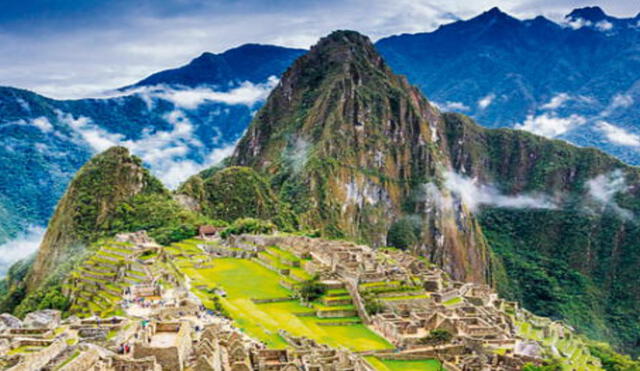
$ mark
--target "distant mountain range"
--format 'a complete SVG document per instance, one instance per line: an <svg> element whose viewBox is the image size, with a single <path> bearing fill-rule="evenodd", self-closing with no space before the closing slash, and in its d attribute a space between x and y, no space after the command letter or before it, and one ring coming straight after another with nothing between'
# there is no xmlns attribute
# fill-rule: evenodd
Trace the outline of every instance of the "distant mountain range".
<svg viewBox="0 0 640 371"><path fill-rule="evenodd" d="M625 20L608 16L598 7L576 9L565 18L566 24L557 24L541 16L530 20L519 20L494 8L472 19L442 26L434 32L410 35L393 36L379 41L376 46L394 70L405 75L444 110L458 111L474 117L481 125L489 127L515 127L548 137L564 139L580 146L592 146L603 150L631 164L640 164L640 72L640 15Z"/></svg>
<svg viewBox="0 0 640 371"><path fill-rule="evenodd" d="M115 90L103 98L59 101L11 87L0 88L0 171L7 176L0 186L0 242L22 237L32 226L44 226L73 173L93 154L117 144L129 147L168 185L175 187L189 175L207 167L229 154L279 77L304 50L248 44L219 54L205 53L185 66L156 73L135 84ZM549 137L564 139L581 146L595 146L631 164L640 164L640 105L635 104L640 98L640 17L621 19L608 16L599 8L577 9L568 15L563 25L541 17L530 20L518 20L495 8L470 20L454 22L429 33L394 36L377 41L376 47L394 71L404 74L443 110L466 113L486 127L516 127Z"/></svg>

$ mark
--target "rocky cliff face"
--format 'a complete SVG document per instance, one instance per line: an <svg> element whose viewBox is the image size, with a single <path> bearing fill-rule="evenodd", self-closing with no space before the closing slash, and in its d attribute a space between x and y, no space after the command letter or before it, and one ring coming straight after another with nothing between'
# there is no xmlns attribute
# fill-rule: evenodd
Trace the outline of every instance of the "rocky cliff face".
<svg viewBox="0 0 640 371"><path fill-rule="evenodd" d="M286 72L264 106L259 112L230 160L230 164L251 167L270 177L282 200L291 204L305 226L322 229L326 235L346 236L378 246L385 245L389 229L400 219L411 218L421 225L415 249L445 267L457 278L478 281L490 281L490 261L484 241L475 220L460 203L452 201L455 206L447 210L439 210L435 205L440 201L426 194L424 184L442 182L441 171L451 166L444 151L446 140L442 135L442 118L423 96L402 77L394 74L377 53L368 38L351 31L337 31L324 38ZM442 197L451 198L445 191Z"/></svg>
<svg viewBox="0 0 640 371"><path fill-rule="evenodd" d="M75 246L82 245L95 238L110 227L111 217L121 203L143 193L159 193L166 192L161 183L150 175L143 167L140 160L130 155L127 149L120 147L114 147L95 157L81 168L70 185L57 207L54 215L50 222L34 263L27 277L27 290L35 288L64 260Z"/></svg>

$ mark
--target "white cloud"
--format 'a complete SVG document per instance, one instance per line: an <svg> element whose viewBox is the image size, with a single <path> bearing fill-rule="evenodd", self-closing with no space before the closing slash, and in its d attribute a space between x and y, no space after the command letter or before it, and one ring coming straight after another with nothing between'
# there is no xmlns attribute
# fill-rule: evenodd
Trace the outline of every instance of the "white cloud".
<svg viewBox="0 0 640 371"><path fill-rule="evenodd" d="M625 219L630 219L634 216L632 212L619 206L615 200L615 195L619 193L625 193L628 189L624 173L618 169L606 174L601 174L587 181L586 186L588 195L601 206L601 211L608 207Z"/></svg>
<svg viewBox="0 0 640 371"><path fill-rule="evenodd" d="M271 75L265 83L256 84L246 81L242 83L237 87L225 92L216 91L209 87L186 88L174 87L163 85L148 86L131 89L121 92L100 94L100 98L110 98L131 95L137 95L146 102L148 107L152 107L154 99L163 99L171 102L177 107L185 109L194 109L207 102L214 102L232 105L245 105L252 107L257 103L266 100L269 94L279 81L277 77Z"/></svg>
<svg viewBox="0 0 640 371"><path fill-rule="evenodd" d="M622 108L626 108L632 105L633 103L633 97L627 94L616 94L612 99L609 107L612 109Z"/></svg>
<svg viewBox="0 0 640 371"><path fill-rule="evenodd" d="M461 102L452 101L448 101L444 103L434 103L440 110L445 111L468 111L470 108L463 103Z"/></svg>
<svg viewBox="0 0 640 371"><path fill-rule="evenodd" d="M602 118L610 115L616 111L617 109L630 107L634 102L632 95L622 93L618 93L612 97L607 107L601 112L597 115Z"/></svg>
<svg viewBox="0 0 640 371"><path fill-rule="evenodd" d="M480 99L479 99L477 103L479 108L482 109L486 109L492 103L495 98L495 94L491 93Z"/></svg>
<svg viewBox="0 0 640 371"><path fill-rule="evenodd" d="M45 232L45 228L38 226L30 226L25 232L14 239L0 246L0 266L7 266L19 260L27 257L36 251L40 245Z"/></svg>
<svg viewBox="0 0 640 371"><path fill-rule="evenodd" d="M629 132L624 129L611 124L605 121L599 121L597 124L597 128L605 135L607 139L613 143L628 146L640 146L640 136L636 134Z"/></svg>
<svg viewBox="0 0 640 371"><path fill-rule="evenodd" d="M307 162L310 149L311 151L311 144L307 141L302 138L298 137L281 153L283 158L291 167L295 173L299 173L303 169Z"/></svg>
<svg viewBox="0 0 640 371"><path fill-rule="evenodd" d="M151 165L152 172L168 187L172 190L176 188L189 177L196 174L201 171L211 167L217 164L225 158L232 154L237 142L234 142L222 147L212 150L203 162L198 162L191 160L187 160L179 158L168 158Z"/></svg>
<svg viewBox="0 0 640 371"><path fill-rule="evenodd" d="M44 133L49 133L53 130L53 126L47 117L42 116L26 121L25 119L21 119L14 121L7 122L2 124L2 126L9 126L13 125L20 126L33 126L39 129Z"/></svg>
<svg viewBox="0 0 640 371"><path fill-rule="evenodd" d="M584 19L582 18L575 18L577 19L573 19L567 23L566 22L567 25L575 30L579 29L586 26L591 26L593 22Z"/></svg>
<svg viewBox="0 0 640 371"><path fill-rule="evenodd" d="M605 32L603 31L608 31L612 29L613 28L613 24L610 22L606 20L601 20L595 24L595 27L599 30Z"/></svg>
<svg viewBox="0 0 640 371"><path fill-rule="evenodd" d="M31 124L37 127L44 132L47 133L53 130L53 126L52 125L46 117L40 117L33 119L31 122Z"/></svg>
<svg viewBox="0 0 640 371"><path fill-rule="evenodd" d="M568 94L564 93L560 93L556 95L550 100L550 101L541 106L541 109L548 110L554 110L564 105L569 99L570 98Z"/></svg>
<svg viewBox="0 0 640 371"><path fill-rule="evenodd" d="M554 138L567 132L577 127L586 123L587 121L584 117L576 114L573 114L568 117L558 117L557 115L550 113L544 113L538 116L528 115L526 119L523 123L514 125L514 129L524 130L543 136L550 138Z"/></svg>
<svg viewBox="0 0 640 371"><path fill-rule="evenodd" d="M224 144L205 154L203 161L196 161L189 158L194 152L202 151L204 146L194 133L194 126L181 110L173 110L165 115L164 119L171 124L171 129L167 131L154 131L146 130L140 138L135 140L125 138L122 134L109 132L96 125L87 117L81 117L75 118L70 114L58 112L59 119L74 129L80 139L89 145L96 152L101 152L113 146L123 146L129 148L132 153L140 157L150 168L152 173L164 182L166 186L173 189L190 176L215 164L232 153L235 143Z"/></svg>
<svg viewBox="0 0 640 371"><path fill-rule="evenodd" d="M555 208L555 205L548 197L540 195L505 195L492 185L487 185L479 184L477 180L462 176L454 172L450 171L445 174L445 187L449 189L452 193L457 194L470 209L475 210L481 205L490 205L499 207L514 208Z"/></svg>
<svg viewBox="0 0 640 371"><path fill-rule="evenodd" d="M124 137L123 135L111 133L92 123L91 119L83 116L76 118L71 114L59 111L56 112L59 121L68 125L79 135L81 139L97 152L101 152L106 150L111 147L118 145Z"/></svg>
<svg viewBox="0 0 640 371"><path fill-rule="evenodd" d="M445 180L444 187L450 191L453 195L459 199L472 211L478 210L480 206L486 205L507 208L546 208L544 209L556 208L556 204L547 196L540 194L530 194L508 195L501 192L494 186L490 184L485 185L478 182L477 179L472 179L458 174L452 171L447 171L443 174ZM442 195L432 183L425 185L425 192L428 200L432 201L438 208L445 209L450 207L451 201Z"/></svg>

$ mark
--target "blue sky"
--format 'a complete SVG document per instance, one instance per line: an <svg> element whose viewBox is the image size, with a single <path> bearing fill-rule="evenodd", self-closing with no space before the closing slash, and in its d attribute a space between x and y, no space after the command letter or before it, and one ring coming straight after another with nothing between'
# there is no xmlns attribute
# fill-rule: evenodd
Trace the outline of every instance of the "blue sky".
<svg viewBox="0 0 640 371"><path fill-rule="evenodd" d="M0 7L0 84L26 88L54 97L78 97L96 94L100 91L129 84L155 71L183 64L204 51L219 52L247 42L259 42L307 48L323 35L335 29L355 29L375 39L397 33L431 31L439 25L460 18L469 18L496 5L516 17L527 18L541 14L558 21L573 8L594 5L602 6L608 14L621 17L635 16L640 10L637 0L502 0L498 1L470 0L454 2L447 0L308 0L293 1L273 0L214 0L2 0Z"/></svg>

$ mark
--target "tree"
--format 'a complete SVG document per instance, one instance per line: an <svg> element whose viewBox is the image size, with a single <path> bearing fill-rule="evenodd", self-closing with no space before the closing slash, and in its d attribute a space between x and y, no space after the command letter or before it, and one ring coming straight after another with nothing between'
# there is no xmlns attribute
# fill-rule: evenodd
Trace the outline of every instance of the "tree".
<svg viewBox="0 0 640 371"><path fill-rule="evenodd" d="M378 299L374 293L366 292L363 296L365 311L370 315L374 315L383 311L384 309L384 304Z"/></svg>
<svg viewBox="0 0 640 371"><path fill-rule="evenodd" d="M391 225L387 235L387 245L400 249L406 249L417 244L419 240L420 232L419 224L414 219L405 217L398 220Z"/></svg>
<svg viewBox="0 0 640 371"><path fill-rule="evenodd" d="M321 297L325 293L326 289L324 285L319 282L319 278L320 277L316 276L311 279L303 282L299 285L298 291L299 295L303 301L307 302L311 302Z"/></svg>
<svg viewBox="0 0 640 371"><path fill-rule="evenodd" d="M429 335L421 339L420 343L424 344L433 345L440 345L448 343L452 340L453 336L449 331L442 329L433 329Z"/></svg>

